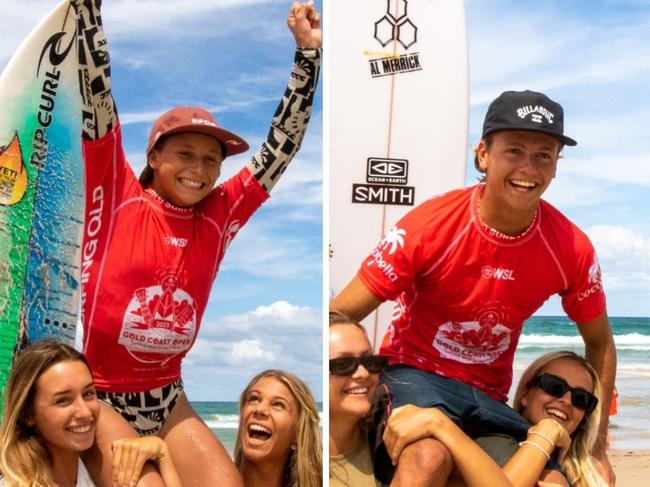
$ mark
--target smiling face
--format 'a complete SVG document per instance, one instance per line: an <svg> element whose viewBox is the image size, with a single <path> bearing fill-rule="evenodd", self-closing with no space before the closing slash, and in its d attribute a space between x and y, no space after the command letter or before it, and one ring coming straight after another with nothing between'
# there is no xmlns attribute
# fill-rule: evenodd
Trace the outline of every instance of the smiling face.
<svg viewBox="0 0 650 487"><path fill-rule="evenodd" d="M495 204L509 211L529 212L534 211L539 200L551 181L555 177L560 147L560 142L553 137L540 132L507 130L493 133L491 136L492 142L489 147L485 140L481 141L477 149L477 156L480 169L487 173L485 190L483 198L486 204Z"/></svg>
<svg viewBox="0 0 650 487"><path fill-rule="evenodd" d="M352 417L358 419L369 412L372 404L372 398L379 379L379 374L371 374L360 364L356 371L350 376L339 376L330 374L329 381L329 410L331 418ZM369 341L363 330L351 324L337 324L329 327L329 341L330 359L345 357L357 357L367 355L372 355L373 351Z"/></svg>
<svg viewBox="0 0 650 487"><path fill-rule="evenodd" d="M241 446L245 460L252 463L279 462L283 465L288 457L292 446L296 441L299 410L297 402L289 389L277 378L270 376L259 379L250 389L245 399L241 413L240 430Z"/></svg>
<svg viewBox="0 0 650 487"><path fill-rule="evenodd" d="M94 444L96 426L100 410L92 377L88 368L83 362L67 360L57 363L49 368L41 375L36 384L32 413L28 417L27 423L36 429L51 454L85 451Z"/></svg>
<svg viewBox="0 0 650 487"><path fill-rule="evenodd" d="M204 134L187 132L169 135L165 139L161 146L152 150L148 163L153 171L153 178L151 186L160 197L177 206L184 207L196 204L210 193L220 173L223 156L220 143L214 138Z"/></svg>
<svg viewBox="0 0 650 487"><path fill-rule="evenodd" d="M525 408L522 412L523 417L533 424L538 423L541 419L550 418L559 422L571 434L575 431L585 416L585 412L572 405L570 391L560 398L556 398L546 393L539 386L532 386L521 399L521 405ZM593 394L594 385L590 375L578 362L569 358L560 358L546 365L538 374L548 373L564 379L572 388L581 388Z"/></svg>

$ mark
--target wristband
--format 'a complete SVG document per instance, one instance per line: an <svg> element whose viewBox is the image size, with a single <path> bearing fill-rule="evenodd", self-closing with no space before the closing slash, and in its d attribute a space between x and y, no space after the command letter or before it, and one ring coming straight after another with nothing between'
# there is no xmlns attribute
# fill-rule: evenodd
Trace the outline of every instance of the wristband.
<svg viewBox="0 0 650 487"><path fill-rule="evenodd" d="M544 434L540 432L534 431L530 431L529 430L528 435L535 435L539 436L548 442L552 450L555 449L556 445L551 441L549 437Z"/></svg>
<svg viewBox="0 0 650 487"><path fill-rule="evenodd" d="M550 461L550 454L539 445L536 443L532 441L526 440L527 441L520 442L519 445L520 446L527 444L531 445L538 449L541 453L542 452L547 459L547 461Z"/></svg>

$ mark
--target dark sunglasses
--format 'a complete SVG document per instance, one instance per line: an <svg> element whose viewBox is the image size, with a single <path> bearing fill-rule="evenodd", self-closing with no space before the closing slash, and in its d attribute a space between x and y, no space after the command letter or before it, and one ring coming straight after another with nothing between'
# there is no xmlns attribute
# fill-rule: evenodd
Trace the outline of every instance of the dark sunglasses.
<svg viewBox="0 0 650 487"><path fill-rule="evenodd" d="M349 376L354 374L361 364L370 374L377 374L384 370L388 364L388 357L381 355L366 355L358 357L349 356L332 359L329 360L329 370L331 374L339 376Z"/></svg>
<svg viewBox="0 0 650 487"><path fill-rule="evenodd" d="M571 391L571 403L577 408L590 414L595 408L598 403L598 399L591 393L581 388L574 388L569 386L565 380L552 374L545 373L532 379L528 384L529 387L538 386L546 393L554 397L559 398L565 395L567 391Z"/></svg>

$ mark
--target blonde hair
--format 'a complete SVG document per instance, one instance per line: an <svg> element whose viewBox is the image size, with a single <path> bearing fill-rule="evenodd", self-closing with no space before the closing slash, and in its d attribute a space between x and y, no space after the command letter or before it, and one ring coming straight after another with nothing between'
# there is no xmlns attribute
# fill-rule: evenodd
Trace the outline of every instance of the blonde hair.
<svg viewBox="0 0 650 487"><path fill-rule="evenodd" d="M296 422L297 433L295 450L291 450L285 464L282 482L282 487L321 487L323 483L322 478L322 448L319 421L320 420L315 400L308 386L296 376L288 372L274 369L270 369L257 374L248 384L240 396L239 407L241 412L251 390L256 383L263 378L274 378L287 387L292 394L298 405L298 418ZM235 446L235 464L241 469L244 460L242 448L241 429L239 429ZM240 427L242 422L240 417Z"/></svg>
<svg viewBox="0 0 650 487"><path fill-rule="evenodd" d="M0 427L0 469L7 487L49 487L54 484L50 453L45 447L39 434L29 423L33 413L35 393L38 381L42 374L55 364L65 361L81 361L89 368L87 360L81 353L66 345L53 340L44 340L35 343L24 350L17 358L12 368L4 394L4 413Z"/></svg>
<svg viewBox="0 0 650 487"><path fill-rule="evenodd" d="M585 358L570 351L559 351L546 354L535 360L523 373L517 388L513 402L513 408L522 415L524 408L521 403L522 398L527 394L530 388L529 384L531 380L540 375L549 364L560 359L567 359L572 360L581 366L589 375L593 384L593 393L599 400L595 409L590 413L586 413L582 421L571 435L572 439L570 447L565 459L561 465L569 481L576 487L606 487L606 484L597 470L595 461L591 453L597 438L602 407L601 400L601 386L597 373L591 365Z"/></svg>

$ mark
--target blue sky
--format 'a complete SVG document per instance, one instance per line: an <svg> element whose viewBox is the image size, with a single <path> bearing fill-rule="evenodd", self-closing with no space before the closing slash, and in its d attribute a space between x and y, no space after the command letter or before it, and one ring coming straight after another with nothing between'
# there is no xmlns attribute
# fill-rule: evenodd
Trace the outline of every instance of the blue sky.
<svg viewBox="0 0 650 487"><path fill-rule="evenodd" d="M266 136L272 116L285 88L293 56L295 42L285 23L290 0L104 0L102 10L112 60L113 92L122 122L127 155L137 174L145 164L144 153L149 130L156 117L176 104L207 107L223 126L243 136L252 147L248 153L227 159L221 175L224 179L246 164ZM322 396L322 163L322 97L319 89L310 126L300 152L274 190L271 199L249 222L229 248L211 295L198 339L183 365L183 377L190 400L236 400L242 388L254 374L268 367L290 370L307 381L319 400ZM1 0L0 13L4 25L0 47L0 69L27 33L57 2L53 0ZM322 12L320 0L316 7Z"/></svg>
<svg viewBox="0 0 650 487"><path fill-rule="evenodd" d="M597 250L603 271L604 286L608 296L608 311L611 316L650 316L650 156L650 86L647 81L650 69L650 2L639 0L592 1L548 0L525 2L514 0L465 0L470 60L470 106L468 150L478 142L484 115L490 101L504 91L530 89L543 92L563 105L565 112L565 133L578 141L578 146L566 148L556 178L545 195L546 199L557 207L588 234ZM543 307L538 314L563 315L559 300L554 298ZM467 184L473 184L477 175L473 168L473 160L468 156Z"/></svg>

